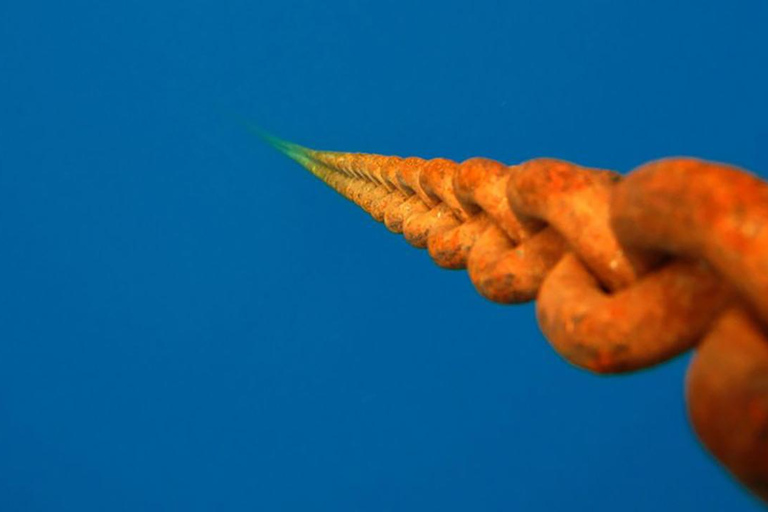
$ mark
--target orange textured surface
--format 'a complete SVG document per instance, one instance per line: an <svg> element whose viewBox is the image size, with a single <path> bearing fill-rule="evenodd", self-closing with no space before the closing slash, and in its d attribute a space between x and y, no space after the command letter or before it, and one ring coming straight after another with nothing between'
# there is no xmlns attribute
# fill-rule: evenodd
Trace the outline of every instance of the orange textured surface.
<svg viewBox="0 0 768 512"><path fill-rule="evenodd" d="M585 168L565 161L542 158L511 166L479 157L463 162L315 151L293 145L288 150L278 147L396 233L402 233L413 246L426 249L440 267L466 270L479 293L491 300L508 304L536 300L539 325L554 348L570 363L597 373L619 373L650 367L692 348L698 351L687 374L686 393L691 423L705 446L738 479L763 500L768 502L768 184L738 168L687 158L666 159L644 165L624 177L612 171Z"/></svg>

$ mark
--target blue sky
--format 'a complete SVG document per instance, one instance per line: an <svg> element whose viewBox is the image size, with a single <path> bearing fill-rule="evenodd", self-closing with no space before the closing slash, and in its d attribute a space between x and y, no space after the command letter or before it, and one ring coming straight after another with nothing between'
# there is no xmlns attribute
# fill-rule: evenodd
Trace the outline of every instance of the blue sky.
<svg viewBox="0 0 768 512"><path fill-rule="evenodd" d="M480 155L511 163L545 155L624 172L661 156L688 155L733 163L768 177L768 35L768 5L763 1L530 1L498 2L225 1L75 2L18 2L0 7L0 252L0 507L9 511L167 510L352 511L667 510L757 511L758 505L700 448L684 416L683 385L687 357L638 374L604 379L575 369L557 358L537 329L532 305L498 306L477 296L465 273L439 270L429 259L245 131L227 112L243 114L279 136L317 148L461 159Z"/></svg>

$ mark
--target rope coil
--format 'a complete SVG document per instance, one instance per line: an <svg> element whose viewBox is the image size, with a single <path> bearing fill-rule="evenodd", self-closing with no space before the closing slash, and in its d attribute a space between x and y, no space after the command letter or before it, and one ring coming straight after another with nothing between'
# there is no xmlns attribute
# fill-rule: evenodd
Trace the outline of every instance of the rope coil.
<svg viewBox="0 0 768 512"><path fill-rule="evenodd" d="M571 364L597 373L621 373L650 367L696 347L696 354L687 372L686 395L690 420L702 443L746 486L768 503L768 184L746 172L730 166L686 158L667 159L644 164L624 178L616 172L582 167L565 161L542 158L511 166L480 157L460 163L440 158L429 160L365 154L315 151L265 135L266 140L415 246L426 249L440 268L465 269L480 294L497 303L520 303L536 299L539 325L554 349Z"/></svg>

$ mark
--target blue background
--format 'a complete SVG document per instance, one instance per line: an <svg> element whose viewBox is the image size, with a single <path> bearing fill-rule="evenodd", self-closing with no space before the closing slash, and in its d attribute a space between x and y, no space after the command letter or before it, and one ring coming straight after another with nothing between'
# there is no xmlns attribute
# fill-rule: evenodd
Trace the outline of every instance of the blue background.
<svg viewBox="0 0 768 512"><path fill-rule="evenodd" d="M624 171L656 157L684 154L733 163L767 175L768 3L759 1L490 1L417 3L339 0L102 2L73 0L68 2L4 2L0 14L0 511L176 510L483 511L536 510L756 510L760 507L700 448L684 416L683 385L686 357L640 374L605 379L571 368L554 354L536 327L533 306L496 306L476 295L465 273L444 271L291 162L256 140L225 112L236 111L285 138L317 148L460 159L480 155L511 163L543 155Z"/></svg>

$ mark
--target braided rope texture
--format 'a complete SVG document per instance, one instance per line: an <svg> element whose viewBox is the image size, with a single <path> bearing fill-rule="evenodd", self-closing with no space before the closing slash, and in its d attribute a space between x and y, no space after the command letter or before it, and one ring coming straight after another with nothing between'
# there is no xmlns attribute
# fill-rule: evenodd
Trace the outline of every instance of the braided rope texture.
<svg viewBox="0 0 768 512"><path fill-rule="evenodd" d="M317 151L261 134L266 140L395 233L401 233L414 247L425 248L439 267L465 270L480 294L497 303L518 303L535 300L539 326L556 351L573 365L598 373L621 373L650 367L691 349L697 350L686 378L686 400L691 424L704 445L737 479L768 504L768 183L736 167L687 158L671 158L645 164L623 177L614 171L586 168L561 160L542 158L511 166L480 157L459 163L440 158L428 160L369 154Z"/></svg>

